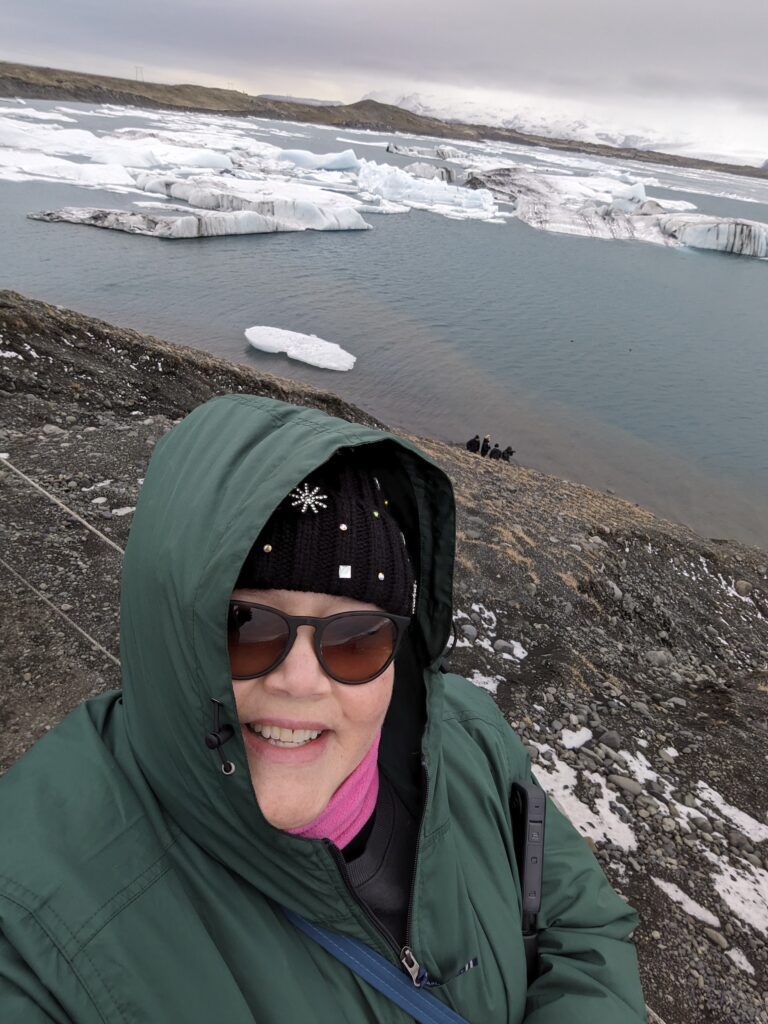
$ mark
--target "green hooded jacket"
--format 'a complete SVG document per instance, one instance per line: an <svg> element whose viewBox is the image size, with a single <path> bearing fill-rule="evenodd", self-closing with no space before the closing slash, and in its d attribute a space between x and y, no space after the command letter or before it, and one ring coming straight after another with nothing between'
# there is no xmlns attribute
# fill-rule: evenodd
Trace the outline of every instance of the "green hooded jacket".
<svg viewBox="0 0 768 1024"><path fill-rule="evenodd" d="M540 930L541 976L527 989L519 888L509 808L511 783L532 778L526 751L487 693L438 667L451 630L455 511L450 481L433 462L399 438L306 409L255 396L228 395L198 407L158 443L145 478L124 559L121 601L122 689L85 702L32 748L0 781L0 1021L4 1024L222 1024L403 1022L412 1019L290 924L280 906L362 941L396 964L398 955L345 884L331 843L294 837L267 824L256 803L236 714L226 644L227 603L242 562L262 526L285 495L340 448L368 444L384 489L405 525L419 583L415 618L397 662L394 694L383 731L379 760L401 795L422 816L409 914L409 945L420 964L444 984L430 991L474 1024L571 1024L638 1024L646 1020L635 949L628 939L638 916L611 887L586 842L548 800ZM223 775L220 756L203 742L212 725L213 699L222 703L222 720L237 727L225 750L237 771ZM478 966L457 977L458 968L475 956Z"/></svg>

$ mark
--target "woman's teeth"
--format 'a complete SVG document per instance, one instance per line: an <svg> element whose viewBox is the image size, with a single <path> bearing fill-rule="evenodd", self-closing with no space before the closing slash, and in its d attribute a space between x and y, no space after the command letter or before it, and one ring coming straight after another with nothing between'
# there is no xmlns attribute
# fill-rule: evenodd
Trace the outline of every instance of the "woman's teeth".
<svg viewBox="0 0 768 1024"><path fill-rule="evenodd" d="M259 723L247 723L247 728L256 735L260 735L272 745L280 747L297 747L305 744L315 739L320 735L321 731L298 729L294 730L273 725L267 725Z"/></svg>

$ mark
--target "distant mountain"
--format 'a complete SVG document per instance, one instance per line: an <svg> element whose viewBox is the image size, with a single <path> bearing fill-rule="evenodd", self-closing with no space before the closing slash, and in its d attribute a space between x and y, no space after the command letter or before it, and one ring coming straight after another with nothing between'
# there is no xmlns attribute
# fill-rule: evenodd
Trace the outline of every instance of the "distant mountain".
<svg viewBox="0 0 768 1024"><path fill-rule="evenodd" d="M259 94L259 98L267 100L285 102L313 106L340 106L344 105L343 101L331 100L324 100L311 98L297 97L287 95L267 94Z"/></svg>
<svg viewBox="0 0 768 1024"><path fill-rule="evenodd" d="M757 135L746 126L742 133L731 131L723 138L722 125L713 121L708 131L698 124L698 135L693 134L695 129L661 129L640 123L630 110L620 118L595 112L595 116L578 116L563 110L562 105L554 104L548 105L545 99L531 103L531 96L517 100L513 97L504 106L474 99L465 100L438 95L415 93L400 95L395 92L378 91L369 93L366 98L392 104L421 117L438 118L450 124L483 125L541 138L644 152L662 152L676 155L680 157L748 164L766 170L768 161L763 162L768 140L768 134L762 132Z"/></svg>

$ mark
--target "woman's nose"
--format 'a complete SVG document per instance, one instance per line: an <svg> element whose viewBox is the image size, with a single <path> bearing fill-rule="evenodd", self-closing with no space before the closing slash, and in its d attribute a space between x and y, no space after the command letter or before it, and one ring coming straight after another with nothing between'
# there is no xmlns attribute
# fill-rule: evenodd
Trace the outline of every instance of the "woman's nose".
<svg viewBox="0 0 768 1024"><path fill-rule="evenodd" d="M285 659L270 673L262 678L265 688L273 692L279 692L298 697L323 696L331 690L331 681L324 671L317 658L314 647L314 630L312 626L298 626L295 640Z"/></svg>

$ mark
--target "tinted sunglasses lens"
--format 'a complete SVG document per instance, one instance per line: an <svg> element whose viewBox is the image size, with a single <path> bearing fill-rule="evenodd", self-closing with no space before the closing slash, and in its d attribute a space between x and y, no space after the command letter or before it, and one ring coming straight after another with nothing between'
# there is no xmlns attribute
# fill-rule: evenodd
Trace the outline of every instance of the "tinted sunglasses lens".
<svg viewBox="0 0 768 1024"><path fill-rule="evenodd" d="M321 644L322 657L328 671L341 682L362 682L372 679L384 669L393 653L397 637L395 624L389 619L374 613L370 615L349 615L332 620L323 629Z"/></svg>
<svg viewBox="0 0 768 1024"><path fill-rule="evenodd" d="M267 672L278 660L285 650L289 635L288 624L278 615L270 611L232 602L229 609L228 624L228 646L232 676L236 678L256 676Z"/></svg>

